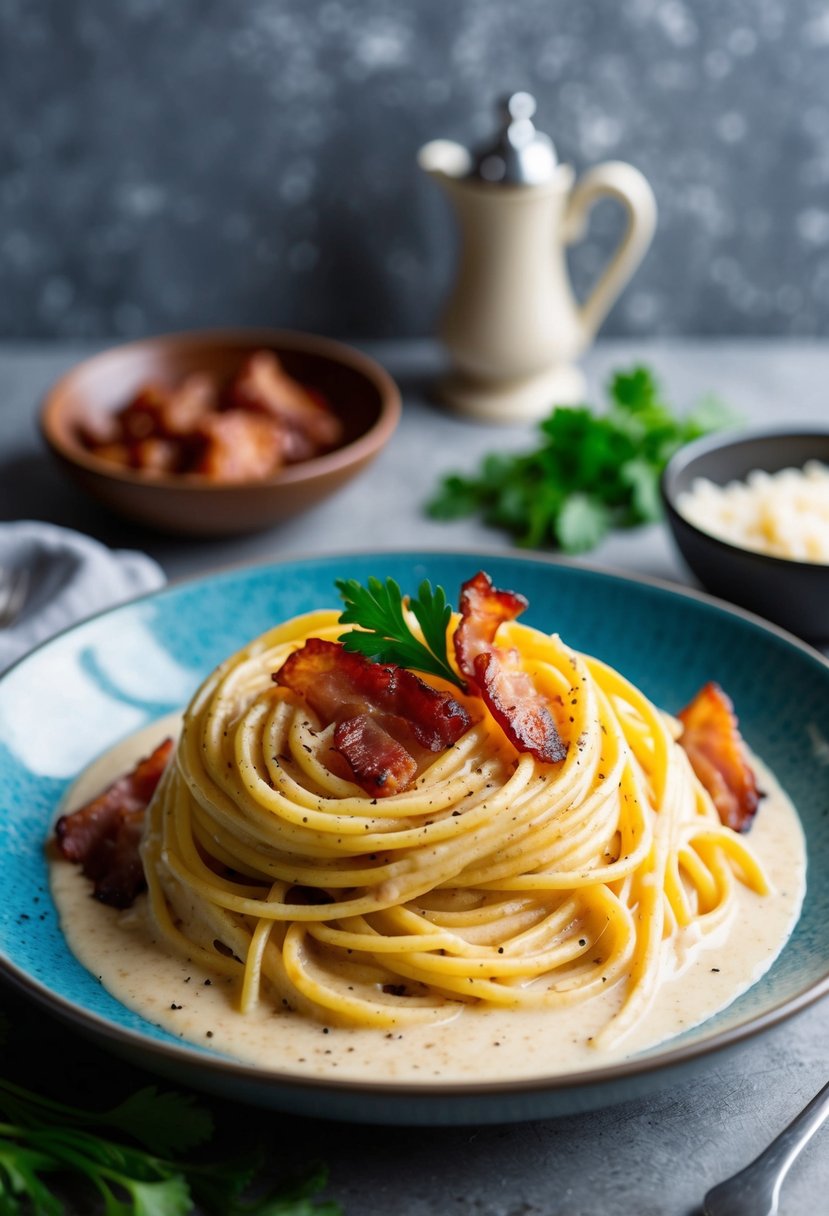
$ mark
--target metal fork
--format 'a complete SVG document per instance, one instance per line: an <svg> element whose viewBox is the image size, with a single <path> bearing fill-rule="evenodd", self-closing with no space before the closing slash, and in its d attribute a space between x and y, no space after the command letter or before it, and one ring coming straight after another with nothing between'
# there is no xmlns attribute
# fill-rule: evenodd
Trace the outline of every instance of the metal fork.
<svg viewBox="0 0 829 1216"><path fill-rule="evenodd" d="M780 1190L789 1169L799 1154L829 1115L829 1084L827 1084L777 1138L744 1170L716 1186L706 1194L703 1203L703 1216L777 1216Z"/></svg>
<svg viewBox="0 0 829 1216"><path fill-rule="evenodd" d="M30 577L27 568L17 569L0 567L0 629L7 628L14 624L21 612L25 603L29 588Z"/></svg>

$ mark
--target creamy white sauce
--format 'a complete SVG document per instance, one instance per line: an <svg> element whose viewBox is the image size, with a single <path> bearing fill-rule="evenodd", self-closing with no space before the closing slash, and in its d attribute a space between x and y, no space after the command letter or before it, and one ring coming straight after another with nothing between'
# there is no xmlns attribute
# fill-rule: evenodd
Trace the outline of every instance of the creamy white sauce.
<svg viewBox="0 0 829 1216"><path fill-rule="evenodd" d="M266 1000L244 1017L235 1008L236 991L226 978L173 955L151 936L143 896L125 913L104 906L90 897L91 885L74 865L57 859L51 866L52 890L66 939L73 953L119 1001L178 1037L267 1070L303 1077L433 1083L437 1080L490 1082L546 1077L597 1067L633 1055L704 1021L729 1004L765 972L782 949L796 921L805 891L805 843L796 811L772 774L755 760L765 797L750 833L751 844L765 868L774 890L762 898L738 884L734 915L718 932L698 943L691 928L678 943L677 974L662 984L650 1009L616 1047L599 1050L591 1041L622 1002L621 986L568 1008L540 1011L467 1009L445 1023L396 1031L327 1027L299 1015L275 1010ZM70 810L84 803L176 727L174 717L147 728L98 760L80 777L61 809Z"/></svg>

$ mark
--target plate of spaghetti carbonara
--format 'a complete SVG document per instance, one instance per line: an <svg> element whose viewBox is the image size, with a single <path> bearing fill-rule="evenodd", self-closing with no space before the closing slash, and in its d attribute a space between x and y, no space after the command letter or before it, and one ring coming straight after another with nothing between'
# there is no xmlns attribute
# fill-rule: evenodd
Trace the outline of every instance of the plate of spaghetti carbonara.
<svg viewBox="0 0 829 1216"><path fill-rule="evenodd" d="M42 647L0 681L3 791L0 818L16 905L49 886L46 918L6 923L1 940L6 971L57 1014L92 1030L104 1044L195 1084L283 1109L406 1121L530 1118L608 1101L664 1079L798 1009L829 987L818 935L829 901L821 879L829 722L829 665L805 645L707 598L563 564L490 555L395 553L314 559L233 572L168 590L102 615Z"/></svg>

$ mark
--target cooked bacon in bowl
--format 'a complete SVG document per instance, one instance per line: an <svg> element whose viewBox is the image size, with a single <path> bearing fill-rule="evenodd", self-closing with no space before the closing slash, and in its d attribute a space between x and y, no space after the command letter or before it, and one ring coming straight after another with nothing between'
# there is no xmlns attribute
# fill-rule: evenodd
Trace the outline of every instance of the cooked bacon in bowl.
<svg viewBox="0 0 829 1216"><path fill-rule="evenodd" d="M136 522L171 534L211 536L233 535L274 526L327 498L363 471L390 440L401 415L400 392L382 367L362 352L317 335L271 329L229 329L149 337L96 353L67 371L47 392L40 415L41 434L63 470L108 509Z"/></svg>
<svg viewBox="0 0 829 1216"><path fill-rule="evenodd" d="M337 447L343 441L343 426L322 395L288 376L275 352L261 349L250 354L230 381L223 385L204 373L192 373L172 387L154 383L144 384L122 408L105 420L80 425L78 435L87 450L102 460L151 475L195 474L214 482L238 482L268 478L285 466L316 457Z"/></svg>

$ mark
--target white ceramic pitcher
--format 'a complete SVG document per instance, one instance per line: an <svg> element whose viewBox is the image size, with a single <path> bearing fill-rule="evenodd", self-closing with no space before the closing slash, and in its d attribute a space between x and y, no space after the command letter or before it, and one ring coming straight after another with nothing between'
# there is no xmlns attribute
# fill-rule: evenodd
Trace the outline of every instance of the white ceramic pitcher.
<svg viewBox="0 0 829 1216"><path fill-rule="evenodd" d="M528 118L536 106L526 93L507 99L507 123L495 152L475 158L461 145L440 139L424 146L419 153L419 166L441 184L453 203L460 228L461 246L456 282L438 331L451 356L453 370L441 385L442 396L453 408L482 420L512 422L542 418L557 404L574 403L584 398L585 378L575 362L593 340L605 316L645 254L656 226L656 204L650 185L639 171L624 162L607 162L593 167L576 182L573 167L557 163L550 140L535 130ZM565 247L583 238L592 206L604 196L621 203L628 218L622 240L584 303L575 300L565 261Z"/></svg>

